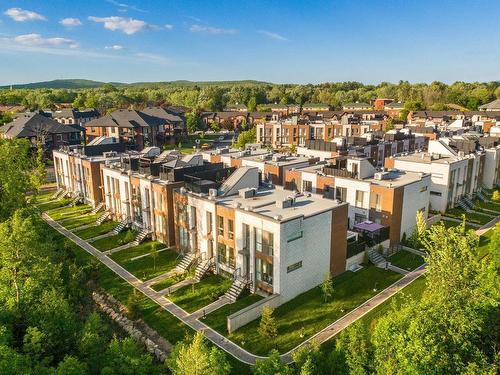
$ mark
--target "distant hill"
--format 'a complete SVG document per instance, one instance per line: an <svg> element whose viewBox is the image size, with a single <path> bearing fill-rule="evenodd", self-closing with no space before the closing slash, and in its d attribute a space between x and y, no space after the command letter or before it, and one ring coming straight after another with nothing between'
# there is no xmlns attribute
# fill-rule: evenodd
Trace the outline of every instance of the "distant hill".
<svg viewBox="0 0 500 375"><path fill-rule="evenodd" d="M168 86L175 87L198 86L201 87L206 86L223 85L227 86L236 85L264 85L270 83L259 81L250 80L232 81L196 81L178 80L176 81L152 82L123 83L117 82L109 82L113 85L118 86L145 87L149 88L156 87L164 87ZM82 79L58 79L56 80L23 84L17 84L0 86L0 89L7 89L11 87L19 89L56 88L63 89L74 89L97 88L103 86L106 82Z"/></svg>

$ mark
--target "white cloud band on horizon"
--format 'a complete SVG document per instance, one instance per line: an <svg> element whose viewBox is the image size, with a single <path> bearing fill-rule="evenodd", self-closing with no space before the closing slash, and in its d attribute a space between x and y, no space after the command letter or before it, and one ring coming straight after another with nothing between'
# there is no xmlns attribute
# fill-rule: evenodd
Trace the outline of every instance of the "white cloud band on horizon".
<svg viewBox="0 0 500 375"><path fill-rule="evenodd" d="M75 40L60 37L44 38L40 34L32 33L17 36L12 39L14 43L30 46L41 46L68 47L74 49L79 47L79 44Z"/></svg>
<svg viewBox="0 0 500 375"><path fill-rule="evenodd" d="M277 33L268 31L266 30L260 30L257 32L268 37L275 40L280 41L287 41L289 40L285 37Z"/></svg>
<svg viewBox="0 0 500 375"><path fill-rule="evenodd" d="M197 24L194 24L190 26L189 31L195 33L219 34L235 34L239 32L237 29L230 29L218 28L209 26L205 26Z"/></svg>
<svg viewBox="0 0 500 375"><path fill-rule="evenodd" d="M59 23L60 24L66 27L73 27L82 25L81 21L77 18L64 18L60 20Z"/></svg>
<svg viewBox="0 0 500 375"><path fill-rule="evenodd" d="M113 31L120 31L128 35L131 35L144 30L150 27L150 25L144 21L131 18L127 18L116 16L104 17L100 17L90 16L87 18L91 21L98 23L103 23L105 29Z"/></svg>
<svg viewBox="0 0 500 375"><path fill-rule="evenodd" d="M15 21L18 22L32 21L39 20L46 20L46 18L40 14L33 11L31 11L13 7L8 9L3 13L8 16Z"/></svg>

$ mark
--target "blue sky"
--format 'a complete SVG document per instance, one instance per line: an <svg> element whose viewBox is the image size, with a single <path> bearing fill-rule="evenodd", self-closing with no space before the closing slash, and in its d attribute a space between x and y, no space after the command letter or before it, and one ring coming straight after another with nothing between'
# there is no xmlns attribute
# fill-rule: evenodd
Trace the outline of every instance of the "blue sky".
<svg viewBox="0 0 500 375"><path fill-rule="evenodd" d="M140 0L30 1L0 0L0 84L20 83L65 78L80 78L121 82L187 80L227 80L254 79L275 82L311 83L352 80L370 83L385 81L396 82L401 79L417 82L444 81L483 81L500 80L500 1L478 0L433 0L333 0L329 1L297 0L208 1L174 0L154 1Z"/></svg>

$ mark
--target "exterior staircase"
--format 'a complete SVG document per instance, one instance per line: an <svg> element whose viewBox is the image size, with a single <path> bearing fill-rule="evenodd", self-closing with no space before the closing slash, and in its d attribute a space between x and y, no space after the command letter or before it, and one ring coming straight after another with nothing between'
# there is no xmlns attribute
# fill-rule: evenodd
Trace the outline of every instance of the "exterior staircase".
<svg viewBox="0 0 500 375"><path fill-rule="evenodd" d="M133 246L136 246L140 244L151 232L147 229L142 229L136 237L135 240L131 242L132 247Z"/></svg>
<svg viewBox="0 0 500 375"><path fill-rule="evenodd" d="M243 281L239 279L235 279L229 290L225 293L225 297L226 297L232 302L230 303L234 303L248 285L247 282Z"/></svg>
<svg viewBox="0 0 500 375"><path fill-rule="evenodd" d="M92 208L91 214L95 214L99 212L104 206L104 202L100 202L93 210Z"/></svg>
<svg viewBox="0 0 500 375"><path fill-rule="evenodd" d="M128 224L128 220L127 219L123 219L112 231L115 235L120 233L127 225ZM110 213L108 212L107 212L108 214Z"/></svg>
<svg viewBox="0 0 500 375"><path fill-rule="evenodd" d="M181 260L176 266L173 270L178 273L182 273L186 271L196 260L196 256L195 253L187 253L187 254L183 256Z"/></svg>
<svg viewBox="0 0 500 375"><path fill-rule="evenodd" d="M370 251L369 249L368 256L369 260L376 266L382 268L386 268L388 262L386 260L381 254L380 255L376 249L371 249Z"/></svg>
<svg viewBox="0 0 500 375"><path fill-rule="evenodd" d="M97 219L95 223L96 225L100 225L109 218L110 214L111 215L109 211L107 211Z"/></svg>
<svg viewBox="0 0 500 375"><path fill-rule="evenodd" d="M77 195L77 196L73 198L72 202L70 204L71 206L75 206L83 200L81 196L79 195Z"/></svg>
<svg viewBox="0 0 500 375"><path fill-rule="evenodd" d="M212 267L214 263L213 258L202 261L202 262L196 267L194 280L196 281L194 282L199 282L202 278Z"/></svg>
<svg viewBox="0 0 500 375"><path fill-rule="evenodd" d="M463 200L466 204L468 206L473 210L475 207L475 206L472 200L468 197L463 197Z"/></svg>
<svg viewBox="0 0 500 375"><path fill-rule="evenodd" d="M478 189L476 193L477 197L482 201L485 202L487 202L487 198L483 195L482 190L483 189Z"/></svg>
<svg viewBox="0 0 500 375"><path fill-rule="evenodd" d="M56 199L60 197L60 196L64 191L64 189L58 189L52 196L51 198L54 199Z"/></svg>
<svg viewBox="0 0 500 375"><path fill-rule="evenodd" d="M468 212L470 211L470 207L465 203L463 199L459 200L458 199L457 204L458 206L467 212Z"/></svg>

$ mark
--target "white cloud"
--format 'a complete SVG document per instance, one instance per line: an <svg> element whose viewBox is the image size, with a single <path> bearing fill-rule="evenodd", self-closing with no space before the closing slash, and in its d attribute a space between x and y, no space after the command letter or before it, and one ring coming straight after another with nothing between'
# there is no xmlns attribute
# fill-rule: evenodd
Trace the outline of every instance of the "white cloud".
<svg viewBox="0 0 500 375"><path fill-rule="evenodd" d="M166 24L165 23L164 28L168 30L171 30L175 27L171 24Z"/></svg>
<svg viewBox="0 0 500 375"><path fill-rule="evenodd" d="M146 13L147 11L137 7L133 5L122 3L119 2L114 0L105 0L109 3L114 5L118 7L118 11L122 12L126 12L128 10L133 10L139 12Z"/></svg>
<svg viewBox="0 0 500 375"><path fill-rule="evenodd" d="M287 41L289 40L285 37L277 33L264 30L259 30L258 33L262 34L272 39L279 41Z"/></svg>
<svg viewBox="0 0 500 375"><path fill-rule="evenodd" d="M151 25L150 25L144 21L135 19L115 16L107 17L97 17L91 16L87 18L94 22L103 23L105 28L109 30L116 31L121 31L127 35L131 35L146 29L151 28Z"/></svg>
<svg viewBox="0 0 500 375"><path fill-rule="evenodd" d="M77 42L71 39L64 38L58 37L48 38L44 38L39 34L34 33L30 34L20 35L12 39L14 42L22 45L31 46L43 46L64 47L68 47L73 49L79 46Z"/></svg>
<svg viewBox="0 0 500 375"><path fill-rule="evenodd" d="M234 34L238 33L238 29L230 29L218 28L209 26L205 26L197 24L193 24L189 29L189 31L196 33L220 34Z"/></svg>
<svg viewBox="0 0 500 375"><path fill-rule="evenodd" d="M72 27L79 26L82 24L80 20L77 18L64 18L59 21L59 23L62 25L66 27Z"/></svg>
<svg viewBox="0 0 500 375"><path fill-rule="evenodd" d="M22 8L10 8L3 13L8 16L14 20L15 21L20 22L38 20L45 20L47 19L43 16L35 12L21 9Z"/></svg>
<svg viewBox="0 0 500 375"><path fill-rule="evenodd" d="M105 45L104 49L109 50L122 50L124 46L120 45L114 44L116 45L106 46Z"/></svg>

